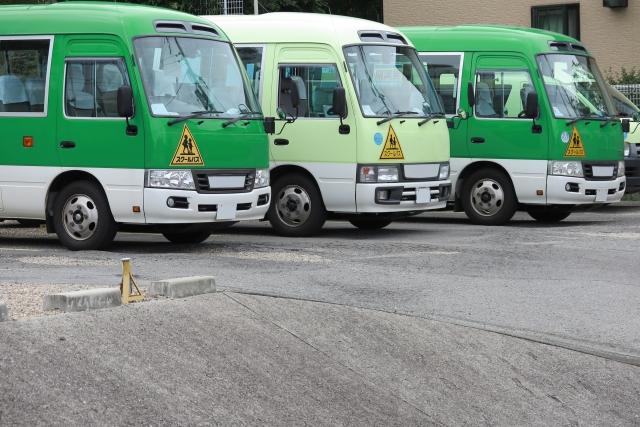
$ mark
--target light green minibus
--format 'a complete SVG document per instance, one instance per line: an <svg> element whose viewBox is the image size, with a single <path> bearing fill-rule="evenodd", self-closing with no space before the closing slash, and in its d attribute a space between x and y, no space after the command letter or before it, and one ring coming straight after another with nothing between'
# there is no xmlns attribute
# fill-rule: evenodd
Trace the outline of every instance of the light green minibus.
<svg viewBox="0 0 640 427"><path fill-rule="evenodd" d="M593 57L581 42L563 35L536 29L479 25L454 27L414 27L400 28L414 44L442 99L451 129L451 175L454 186L451 200L457 209L463 209L474 224L497 225L507 223L518 209L526 211L535 219L542 222L556 222L567 218L576 207L617 202L623 197L626 187L623 153L623 126L616 116L606 85Z"/></svg>
<svg viewBox="0 0 640 427"><path fill-rule="evenodd" d="M364 20L337 16L295 13L272 13L258 16L206 17L222 28L234 42L266 114L278 117L275 135L270 138L270 152L273 198L268 217L275 230L283 235L296 236L309 235L318 231L328 217L346 219L359 228L370 229L382 228L396 218L444 207L450 194L448 130L436 92L413 47L401 33L385 25Z"/></svg>
<svg viewBox="0 0 640 427"><path fill-rule="evenodd" d="M196 243L208 238L212 223L262 219L267 212L270 196L267 142L264 118L232 44L218 27L195 16L164 9L110 3L72 2L56 4L0 7L0 129L0 218L46 222L48 231L57 233L61 242L70 249L102 249L110 243L119 229L162 232L171 242Z"/></svg>

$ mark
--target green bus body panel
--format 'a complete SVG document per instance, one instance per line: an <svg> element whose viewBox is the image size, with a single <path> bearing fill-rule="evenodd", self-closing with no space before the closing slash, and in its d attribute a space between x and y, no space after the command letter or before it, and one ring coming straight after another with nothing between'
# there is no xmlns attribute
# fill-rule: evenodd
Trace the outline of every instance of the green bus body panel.
<svg viewBox="0 0 640 427"><path fill-rule="evenodd" d="M186 36L228 41L226 35L212 23L190 15L165 9L142 6L94 2L74 2L42 5L0 7L0 37L38 35L54 37L50 78L47 117L0 117L0 125L4 132L0 147L0 163L6 165L118 168L142 169L146 168L169 169L181 138L185 124L189 127L204 160L202 166L188 166L189 169L204 169L265 168L269 167L268 140L260 120L241 121L226 128L222 128L223 119L195 119L168 127L169 118L156 118L151 116L139 71L133 57L133 38L141 36ZM130 123L139 127L137 136L127 136L125 119L65 118L63 108L63 96L65 60L71 58L105 58L124 58L134 96L136 112ZM221 37L180 33L157 33L153 24L160 20L199 23L216 29ZM73 141L77 146L72 150L59 149L60 141ZM23 148L23 136L34 137L34 147Z"/></svg>
<svg viewBox="0 0 640 427"><path fill-rule="evenodd" d="M580 121L572 126L567 126L567 119L556 119L552 114L546 92L537 67L536 55L558 52L550 48L550 42L556 41L580 44L578 41L567 36L541 30L514 27L482 26L469 25L456 27L409 27L399 28L411 41L419 52L458 52L464 54L464 63L461 75L460 107L470 113L470 118L466 120L454 118L454 125L451 131L451 156L462 158L529 159L554 160L574 159L578 160L607 161L623 159L623 135L620 125L610 123L603 127L597 122ZM527 67L539 97L540 115L536 122L542 126L543 134L532 134L531 129L532 120L525 120L511 123L512 119L476 119L469 104L467 89L468 83L473 83L476 69L507 68L517 68ZM578 129L585 149L585 157L565 157L567 146L561 139L563 132L571 133L574 126ZM474 122L483 122L482 131L488 142L501 140L494 144L487 143L478 145L466 144L473 131ZM585 50L584 55L590 54Z"/></svg>

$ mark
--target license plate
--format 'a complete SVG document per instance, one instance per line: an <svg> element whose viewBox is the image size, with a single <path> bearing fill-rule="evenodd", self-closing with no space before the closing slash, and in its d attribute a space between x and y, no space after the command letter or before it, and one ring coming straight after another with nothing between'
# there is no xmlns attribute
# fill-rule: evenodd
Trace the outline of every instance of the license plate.
<svg viewBox="0 0 640 427"><path fill-rule="evenodd" d="M223 204L217 204L217 213L216 220L232 220L236 218L237 210L237 205L234 203L227 203Z"/></svg>
<svg viewBox="0 0 640 427"><path fill-rule="evenodd" d="M596 202L606 202L607 200L608 190L606 189L598 189L596 192Z"/></svg>
<svg viewBox="0 0 640 427"><path fill-rule="evenodd" d="M416 203L420 204L427 203L431 202L431 192L430 188L417 188L416 191Z"/></svg>
<svg viewBox="0 0 640 427"><path fill-rule="evenodd" d="M245 176L208 176L209 186L210 189L239 189L244 188L245 184Z"/></svg>
<svg viewBox="0 0 640 427"><path fill-rule="evenodd" d="M613 166L593 166L592 169L592 175L595 177L609 177L613 176L614 168Z"/></svg>

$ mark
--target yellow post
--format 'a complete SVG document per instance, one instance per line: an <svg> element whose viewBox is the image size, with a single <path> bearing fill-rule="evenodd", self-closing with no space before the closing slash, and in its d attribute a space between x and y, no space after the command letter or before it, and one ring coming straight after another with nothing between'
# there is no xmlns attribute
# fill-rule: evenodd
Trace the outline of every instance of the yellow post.
<svg viewBox="0 0 640 427"><path fill-rule="evenodd" d="M120 286L121 294L121 298L122 304L128 304L132 302L140 302L144 300L144 296L136 284L132 274L131 262L130 258L122 258L122 266L123 270L122 279ZM135 288L136 293L132 295L133 288Z"/></svg>

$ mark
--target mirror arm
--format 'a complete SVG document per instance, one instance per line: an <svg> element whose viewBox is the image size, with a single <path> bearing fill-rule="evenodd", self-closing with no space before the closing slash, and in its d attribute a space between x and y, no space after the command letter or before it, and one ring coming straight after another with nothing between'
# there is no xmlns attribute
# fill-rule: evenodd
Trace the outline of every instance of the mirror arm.
<svg viewBox="0 0 640 427"><path fill-rule="evenodd" d="M130 122L130 117L126 116L128 117L125 117L126 123L126 134L129 136L136 136L138 133L138 128L136 125L132 125Z"/></svg>

